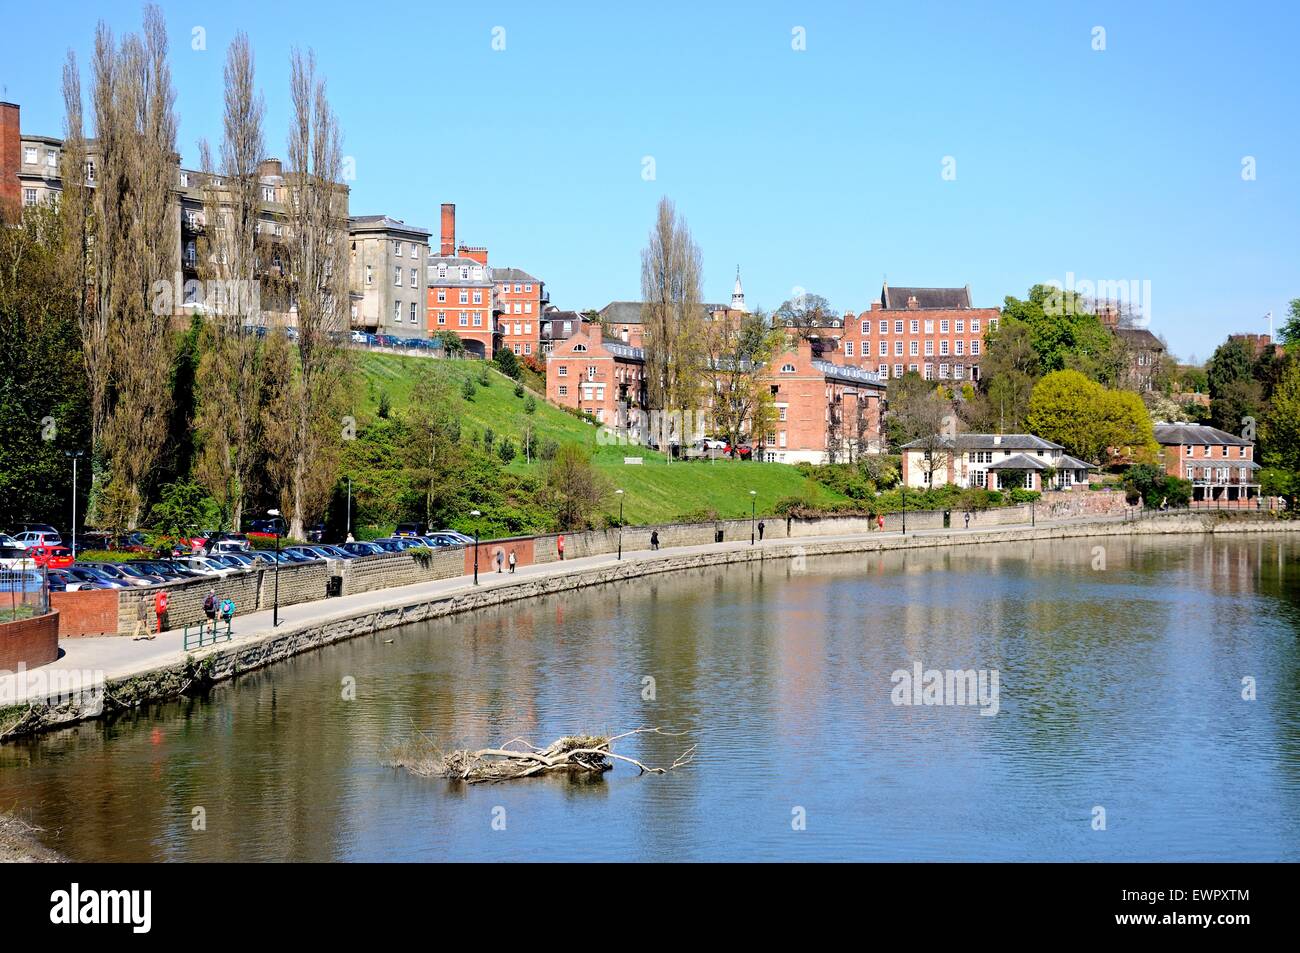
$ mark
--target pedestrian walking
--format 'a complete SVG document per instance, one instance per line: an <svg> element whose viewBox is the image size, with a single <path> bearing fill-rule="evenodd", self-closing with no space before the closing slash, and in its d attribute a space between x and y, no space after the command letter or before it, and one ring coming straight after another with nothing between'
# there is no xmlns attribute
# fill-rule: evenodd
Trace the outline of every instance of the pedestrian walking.
<svg viewBox="0 0 1300 953"><path fill-rule="evenodd" d="M562 534L557 537L557 545L558 557L560 561L564 561L564 536Z"/></svg>
<svg viewBox="0 0 1300 953"><path fill-rule="evenodd" d="M970 522L970 518L971 514L967 511L964 515L965 524L965 528L969 529Z"/></svg>
<svg viewBox="0 0 1300 953"><path fill-rule="evenodd" d="M514 574L516 569L516 553L514 549L511 549L508 556L509 572L510 574Z"/></svg>
<svg viewBox="0 0 1300 953"><path fill-rule="evenodd" d="M149 640L153 638L149 630L149 608L146 599L142 599L137 603L136 614L136 619L132 634L133 640Z"/></svg>
<svg viewBox="0 0 1300 953"><path fill-rule="evenodd" d="M227 597L220 602L220 617L226 623L228 634L230 631L232 622L235 611L235 604L231 598Z"/></svg>
<svg viewBox="0 0 1300 953"><path fill-rule="evenodd" d="M215 590L210 588L204 600L203 607L205 615L212 625L212 629L215 635L216 627L216 619L218 608L218 601L215 594Z"/></svg>
<svg viewBox="0 0 1300 953"><path fill-rule="evenodd" d="M657 551L659 548L659 536L656 530L652 530L650 541L652 551Z"/></svg>
<svg viewBox="0 0 1300 953"><path fill-rule="evenodd" d="M504 561L504 551L498 548L495 554L496 569L497 573L502 573Z"/></svg>
<svg viewBox="0 0 1300 953"><path fill-rule="evenodd" d="M877 515L877 524L878 530L883 531L884 527L884 518L882 513Z"/></svg>
<svg viewBox="0 0 1300 953"><path fill-rule="evenodd" d="M349 531L346 536L345 543L354 543L355 541L354 535Z"/></svg>
<svg viewBox="0 0 1300 953"><path fill-rule="evenodd" d="M761 542L763 539L765 528L765 522L760 521L757 525L758 536L758 540Z"/></svg>

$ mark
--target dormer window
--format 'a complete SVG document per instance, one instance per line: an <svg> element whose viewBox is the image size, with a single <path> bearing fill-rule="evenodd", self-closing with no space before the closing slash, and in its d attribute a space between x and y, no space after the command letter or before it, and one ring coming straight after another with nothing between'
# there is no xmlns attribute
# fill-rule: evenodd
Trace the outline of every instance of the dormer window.
<svg viewBox="0 0 1300 953"><path fill-rule="evenodd" d="M782 366L781 371L783 373L794 373L796 369L794 365L789 363L787 363Z"/></svg>
<svg viewBox="0 0 1300 953"><path fill-rule="evenodd" d="M588 347L584 344L579 343L574 345L573 350L575 352L586 352Z"/></svg>

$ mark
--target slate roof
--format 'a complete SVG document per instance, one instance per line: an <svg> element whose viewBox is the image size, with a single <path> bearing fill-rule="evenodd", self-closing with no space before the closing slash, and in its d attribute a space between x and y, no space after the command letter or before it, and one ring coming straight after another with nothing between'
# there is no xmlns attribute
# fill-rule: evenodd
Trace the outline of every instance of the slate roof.
<svg viewBox="0 0 1300 953"><path fill-rule="evenodd" d="M643 303L638 301L612 301L599 311L600 316L608 323L617 324L643 324L642 315ZM704 303L700 306L706 313L718 310L724 310L730 306L718 304Z"/></svg>
<svg viewBox="0 0 1300 953"><path fill-rule="evenodd" d="M1015 454L1004 459L988 465L986 469L995 470L1048 470L1053 465L1038 457L1031 457L1024 454Z"/></svg>
<svg viewBox="0 0 1300 953"><path fill-rule="evenodd" d="M839 365L826 361L813 359L812 366L828 378L842 382L858 385L869 385L882 389L886 389L886 384L882 382L878 373L866 370L858 367Z"/></svg>
<svg viewBox="0 0 1300 953"><path fill-rule="evenodd" d="M909 310L908 303L910 297L916 297L919 309L972 309L969 287L954 288L891 287L886 284L882 288L880 303L885 310Z"/></svg>
<svg viewBox="0 0 1300 953"><path fill-rule="evenodd" d="M1115 327L1112 332L1132 347L1141 350L1153 350L1164 351L1164 346L1156 336L1147 329L1135 328Z"/></svg>
<svg viewBox="0 0 1300 953"><path fill-rule="evenodd" d="M1210 426L1185 423L1158 423L1153 426L1155 438L1159 444L1166 446L1181 445L1212 445L1251 446L1252 442Z"/></svg>
<svg viewBox="0 0 1300 953"><path fill-rule="evenodd" d="M348 223L350 231L363 230L371 231L376 230L385 230L423 236L425 238L431 237L431 232L420 227L411 225L386 215L369 215L367 216L349 216Z"/></svg>
<svg viewBox="0 0 1300 953"><path fill-rule="evenodd" d="M1096 466L1063 453L1058 459L1055 464L1058 469L1096 469Z"/></svg>
<svg viewBox="0 0 1300 953"><path fill-rule="evenodd" d="M500 282L527 282L537 284L542 284L541 280L520 269L511 267L499 268L495 267L491 269L492 280Z"/></svg>
<svg viewBox="0 0 1300 953"><path fill-rule="evenodd" d="M1061 445L1030 434L1005 434L1001 435L970 433L961 433L954 438L946 437L941 438L940 446L946 449L954 449L961 452L976 450L1064 450ZM902 449L931 449L929 438L923 438L903 445Z"/></svg>

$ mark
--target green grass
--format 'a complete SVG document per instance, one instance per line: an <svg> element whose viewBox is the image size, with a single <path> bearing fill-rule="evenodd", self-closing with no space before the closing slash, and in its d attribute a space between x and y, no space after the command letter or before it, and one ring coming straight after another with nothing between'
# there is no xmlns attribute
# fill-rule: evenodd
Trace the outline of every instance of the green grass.
<svg viewBox="0 0 1300 953"><path fill-rule="evenodd" d="M492 428L498 442L506 436L520 449L526 427L537 435L537 442L576 443L587 448L615 488L624 489L624 518L630 523L668 522L712 510L725 519L750 515L750 490L755 490L758 513L770 513L777 500L795 495L819 502L840 501L844 497L802 476L794 467L783 464L720 460L713 462L667 462L664 455L643 447L598 445L596 426L546 403L540 393L535 395L537 410L531 415L524 412L525 398L514 397L514 382L492 369L490 387L475 386L475 399L467 402L461 395L464 379L478 377L480 362L407 357L363 352L357 359L362 383L356 411L361 419L377 413L381 393L387 394L394 415L409 407L416 374L431 373L446 381L461 420L463 435L477 438L485 428ZM540 461L525 462L521 452L507 468L523 474L540 469ZM613 494L605 512L617 516L618 497ZM623 459L634 456L643 458L642 465L625 465Z"/></svg>

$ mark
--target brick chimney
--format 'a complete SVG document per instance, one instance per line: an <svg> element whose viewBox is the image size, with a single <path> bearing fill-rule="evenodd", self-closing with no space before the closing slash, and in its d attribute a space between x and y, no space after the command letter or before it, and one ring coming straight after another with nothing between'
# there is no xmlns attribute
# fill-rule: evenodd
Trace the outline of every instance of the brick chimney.
<svg viewBox="0 0 1300 953"><path fill-rule="evenodd" d="M907 302L907 308L910 310L915 310L919 308L919 300L913 295L908 297Z"/></svg>
<svg viewBox="0 0 1300 953"><path fill-rule="evenodd" d="M455 255L455 205L451 203L442 203L441 208L441 219L440 256L449 257Z"/></svg>
<svg viewBox="0 0 1300 953"><path fill-rule="evenodd" d="M21 207L21 190L19 177L21 154L20 107L16 104L0 101L0 217L6 214L20 215Z"/></svg>

